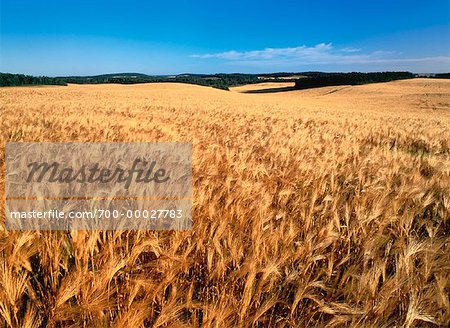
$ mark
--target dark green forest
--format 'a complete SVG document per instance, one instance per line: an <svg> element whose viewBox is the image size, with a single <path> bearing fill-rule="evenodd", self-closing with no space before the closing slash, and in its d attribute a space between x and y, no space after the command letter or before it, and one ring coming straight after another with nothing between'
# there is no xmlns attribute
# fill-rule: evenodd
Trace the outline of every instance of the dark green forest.
<svg viewBox="0 0 450 328"><path fill-rule="evenodd" d="M186 83L212 87L227 90L231 86L241 85L259 82L258 76L249 74L213 74L209 75L203 74L185 74L161 76L154 76L136 73L125 73L121 74L109 74L93 76L77 76L59 77L67 83L86 84L111 83L127 84L144 83L167 82Z"/></svg>
<svg viewBox="0 0 450 328"><path fill-rule="evenodd" d="M295 82L295 89L301 89L319 87L323 86L346 85L354 85L414 78L415 74L408 72L386 72L364 73L355 72L351 73L293 72L278 72L280 73L256 74L242 74L238 73L228 74L190 74L168 75L149 75L138 73L120 73L91 76L63 76L59 77L33 76L20 74L0 73L0 86L50 85L67 85L68 83L81 84L89 84L112 83L125 84L167 82L186 83L212 87L229 91L229 87L262 82L286 82L290 81ZM432 77L445 78L450 78L450 73L434 74Z"/></svg>
<svg viewBox="0 0 450 328"><path fill-rule="evenodd" d="M434 77L437 78L450 78L450 73L443 73L439 74L435 74Z"/></svg>
<svg viewBox="0 0 450 328"><path fill-rule="evenodd" d="M58 78L43 76L33 76L20 74L0 73L0 86L14 86L37 85L66 85L66 81L65 83L64 80Z"/></svg>
<svg viewBox="0 0 450 328"><path fill-rule="evenodd" d="M79 84L93 84L108 83L127 84L146 83L167 82L186 83L212 87L227 90L231 86L241 85L260 82L257 75L247 74L214 74L210 75L196 74L184 74L169 76L153 76L136 73L131 73L109 74L93 76L77 76L55 77L38 76L38 77L20 74L16 74L0 73L0 86L15 86L38 85L67 85L68 83Z"/></svg>
<svg viewBox="0 0 450 328"><path fill-rule="evenodd" d="M310 88L327 86L350 85L358 85L381 82L387 82L397 80L414 78L415 74L408 72L386 72L364 73L355 72L349 73L322 73L312 73L306 78L296 80L295 87L297 89L303 89Z"/></svg>

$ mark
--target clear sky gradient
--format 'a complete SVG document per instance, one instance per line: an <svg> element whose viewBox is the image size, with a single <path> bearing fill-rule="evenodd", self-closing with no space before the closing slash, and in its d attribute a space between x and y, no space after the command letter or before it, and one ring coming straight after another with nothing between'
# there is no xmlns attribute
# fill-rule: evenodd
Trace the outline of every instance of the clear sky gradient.
<svg viewBox="0 0 450 328"><path fill-rule="evenodd" d="M408 70L414 72L450 72L450 0L402 0L352 1L344 0L288 1L284 0L270 1L210 1L176 1L124 0L120 1L76 0L41 1L1 0L1 14L0 72L5 72L55 76L62 75L88 75L118 72L136 72L155 74L238 72L250 73L285 71L365 71Z"/></svg>

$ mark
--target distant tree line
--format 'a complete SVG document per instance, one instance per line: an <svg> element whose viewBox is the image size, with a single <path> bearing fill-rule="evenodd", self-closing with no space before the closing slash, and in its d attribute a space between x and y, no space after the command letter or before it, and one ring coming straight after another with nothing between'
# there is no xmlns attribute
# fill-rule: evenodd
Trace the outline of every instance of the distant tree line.
<svg viewBox="0 0 450 328"><path fill-rule="evenodd" d="M44 76L33 76L20 74L0 73L0 86L11 86L34 85L67 85L62 79Z"/></svg>
<svg viewBox="0 0 450 328"><path fill-rule="evenodd" d="M350 85L359 85L380 82L387 82L397 80L414 78L415 74L408 72L386 72L364 73L355 72L349 73L332 73L310 72L302 74L308 77L306 78L298 79L295 83L295 89L303 89L327 86Z"/></svg>
<svg viewBox="0 0 450 328"><path fill-rule="evenodd" d="M71 76L51 77L41 76L37 77L33 76L18 74L0 73L0 86L42 85L67 85L68 83L79 84L100 84L107 83L126 84L166 82L173 83L185 83L212 87L225 90L229 90L230 87L261 82L259 75L253 74L242 74L238 73L226 74L183 74L175 75L155 76L136 73L126 73L108 74L92 76ZM279 81L286 82L286 79L281 80L275 79L270 80L273 82ZM276 73L266 75L276 77Z"/></svg>
<svg viewBox="0 0 450 328"><path fill-rule="evenodd" d="M295 82L295 88L301 89L326 86L345 85L353 85L380 82L385 82L402 79L408 79L416 76L409 72L341 73L305 72L298 73L292 72L280 72L278 73L256 74L242 74L238 73L226 74L190 74L168 75L149 75L138 73L120 73L91 76L63 76L59 77L33 76L18 74L0 73L0 86L43 85L67 85L68 83L81 84L115 83L122 84L149 83L163 82L186 83L212 87L227 90L231 87L248 84L264 82L285 82L290 81ZM450 73L436 74L432 77L443 78L450 78Z"/></svg>
<svg viewBox="0 0 450 328"><path fill-rule="evenodd" d="M450 78L450 73L439 73L441 74L436 74L432 77L439 78L448 78L446 79Z"/></svg>
<svg viewBox="0 0 450 328"><path fill-rule="evenodd" d="M247 74L184 74L169 76L155 76L133 73L127 73L123 74L109 74L93 76L79 77L75 76L61 77L66 83L87 84L112 83L126 84L147 83L168 82L193 84L212 87L227 90L232 86L241 85L259 82L257 75Z"/></svg>

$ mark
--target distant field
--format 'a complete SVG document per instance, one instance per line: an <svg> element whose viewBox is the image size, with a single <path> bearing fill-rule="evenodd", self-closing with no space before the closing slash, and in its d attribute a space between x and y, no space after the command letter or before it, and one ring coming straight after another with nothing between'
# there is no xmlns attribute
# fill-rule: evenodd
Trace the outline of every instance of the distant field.
<svg viewBox="0 0 450 328"><path fill-rule="evenodd" d="M295 82L262 82L260 83L250 84L241 86L233 87L230 88L230 91L241 92L246 93L244 92L259 90L273 89L280 88L293 87L295 86Z"/></svg>
<svg viewBox="0 0 450 328"><path fill-rule="evenodd" d="M0 88L0 161L4 167L4 144L9 141L189 141L193 143L193 197L194 229L189 232L8 232L0 225L0 316L7 326L101 326L136 327L142 326L167 327L299 326L414 327L448 325L450 314L450 80L413 79L402 81L356 86L342 86L259 94L241 93L250 90L278 87L268 83L233 88L231 92L188 84L84 85ZM2 167L0 178L0 194L4 189L4 171ZM4 205L2 201L0 218L4 221Z"/></svg>
<svg viewBox="0 0 450 328"><path fill-rule="evenodd" d="M275 79L284 80L290 80L294 79L307 78L307 76L303 75L290 75L288 76L279 76L275 77L271 76L259 76L258 79L265 80L271 80Z"/></svg>

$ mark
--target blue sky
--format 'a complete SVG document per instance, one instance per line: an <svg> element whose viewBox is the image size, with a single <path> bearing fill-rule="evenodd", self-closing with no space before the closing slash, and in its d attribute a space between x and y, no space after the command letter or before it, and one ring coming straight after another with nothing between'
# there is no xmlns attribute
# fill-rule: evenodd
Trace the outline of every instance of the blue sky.
<svg viewBox="0 0 450 328"><path fill-rule="evenodd" d="M120 1L77 0L41 1L1 0L0 71L38 75L86 75L119 72L140 72L150 74L241 72L249 73L287 71L360 71L405 70L416 72L450 72L450 1L383 0L373 1L324 0L308 1L233 1L149 1L124 0Z"/></svg>

